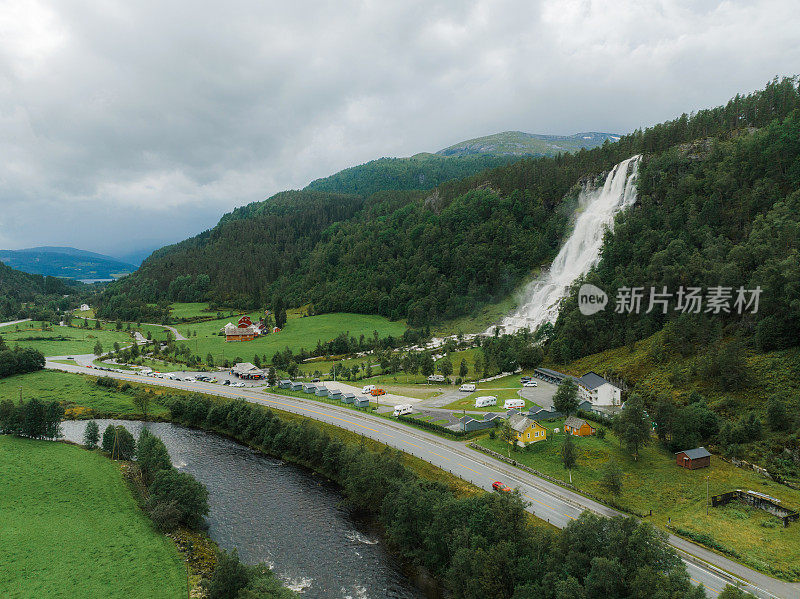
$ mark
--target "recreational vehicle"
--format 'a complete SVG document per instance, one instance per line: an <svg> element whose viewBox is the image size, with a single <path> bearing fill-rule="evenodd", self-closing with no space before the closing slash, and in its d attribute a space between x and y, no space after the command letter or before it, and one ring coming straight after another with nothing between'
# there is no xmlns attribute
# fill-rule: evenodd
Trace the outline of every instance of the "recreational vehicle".
<svg viewBox="0 0 800 599"><path fill-rule="evenodd" d="M497 404L497 398L494 396L483 396L476 398L475 405L476 408L492 406Z"/></svg>

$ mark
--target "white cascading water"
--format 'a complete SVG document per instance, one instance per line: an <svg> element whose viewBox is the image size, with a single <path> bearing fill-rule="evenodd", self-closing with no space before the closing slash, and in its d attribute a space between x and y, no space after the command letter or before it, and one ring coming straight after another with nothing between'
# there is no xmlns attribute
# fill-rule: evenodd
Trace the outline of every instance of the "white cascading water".
<svg viewBox="0 0 800 599"><path fill-rule="evenodd" d="M545 322L554 322L558 314L559 302L566 294L570 285L580 276L586 273L597 263L605 231L613 225L614 216L620 211L634 203L636 199L636 180L640 155L636 155L616 165L608 175L601 189L585 189L580 193L579 206L585 207L577 218L574 229L554 260L549 270L527 286L524 292L521 305L514 314L504 318L500 326L506 334L525 328L534 331ZM491 327L487 333L492 333L495 327Z"/></svg>

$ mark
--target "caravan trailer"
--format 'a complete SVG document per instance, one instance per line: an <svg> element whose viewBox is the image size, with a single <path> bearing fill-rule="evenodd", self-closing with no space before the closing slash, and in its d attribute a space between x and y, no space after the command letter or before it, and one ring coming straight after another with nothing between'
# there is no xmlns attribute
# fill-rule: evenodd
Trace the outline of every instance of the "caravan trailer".
<svg viewBox="0 0 800 599"><path fill-rule="evenodd" d="M469 393L476 391L476 385L473 383L465 383L460 386L459 389L460 392L471 392Z"/></svg>
<svg viewBox="0 0 800 599"><path fill-rule="evenodd" d="M402 404L395 406L393 417L398 417L398 416L411 414L413 410L413 406L410 404Z"/></svg>
<svg viewBox="0 0 800 599"><path fill-rule="evenodd" d="M522 399L506 399L502 408L507 409L519 409L524 408L526 402Z"/></svg>
<svg viewBox="0 0 800 599"><path fill-rule="evenodd" d="M475 406L476 408L492 406L497 404L497 396L482 396L477 398L476 397Z"/></svg>

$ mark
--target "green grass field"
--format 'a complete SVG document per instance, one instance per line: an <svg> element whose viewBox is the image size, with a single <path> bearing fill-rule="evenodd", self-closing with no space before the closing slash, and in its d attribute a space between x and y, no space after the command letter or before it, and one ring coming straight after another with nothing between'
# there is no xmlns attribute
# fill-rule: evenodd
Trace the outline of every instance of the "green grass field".
<svg viewBox="0 0 800 599"><path fill-rule="evenodd" d="M146 324L136 325L136 323L131 323L131 330L138 330L146 337L149 331L152 339L162 340L166 340L167 331L164 327L156 325L150 325ZM95 330L95 320L88 318L89 329L82 328L83 318L78 318L72 317L71 322L72 326L81 328L79 330L90 331ZM123 332L127 333L127 323L123 323L123 329L120 331L116 331L116 322L101 322L101 330L106 331Z"/></svg>
<svg viewBox="0 0 800 599"><path fill-rule="evenodd" d="M129 599L177 599L187 596L187 577L185 568L173 543L166 537L158 533L138 506L122 478L118 464L97 453L66 444L0 436L0 511L3 523L0 529L0 596L6 599L95 597Z"/></svg>
<svg viewBox="0 0 800 599"><path fill-rule="evenodd" d="M643 449L638 462L632 459L609 430L604 440L594 437L574 438L578 449L577 467L572 472L572 483L584 491L607 501L615 498L600 484L605 464L612 457L624 472L622 492L616 503L639 514L654 513L645 520L663 528L670 517L673 526L708 535L741 555L740 561L762 571L798 580L800 576L800 527L793 523L787 529L775 524L777 520L765 512L731 504L725 508L712 508L706 517L706 476L709 476L710 495L737 489L751 489L781 499L784 504L794 509L800 508L800 492L734 466L714 456L711 467L692 471L676 466L673 454L666 452L655 443ZM512 454L513 459L550 475L568 482L570 474L563 467L560 455L564 433L553 435L553 427L563 429L563 420L542 423L548 430L548 439ZM506 453L504 441L483 436L477 442L491 450Z"/></svg>
<svg viewBox="0 0 800 599"><path fill-rule="evenodd" d="M7 326L0 329L0 333L9 346L17 345L36 349L40 351L46 356L57 356L73 354L91 354L98 339L102 345L105 352L112 350L115 342L123 346L131 344L133 339L124 331L117 331L85 329L57 326L52 326L47 330L42 330L41 323L29 322L18 325Z"/></svg>
<svg viewBox="0 0 800 599"><path fill-rule="evenodd" d="M97 385L91 377L77 374L48 370L42 371L21 375L16 375L0 379L0 399L4 400L9 399L17 401L21 396L24 401L35 398L41 401L59 401L65 408L69 417L90 417L94 415L106 415L110 417L137 418L141 416L140 412L133 404L132 395ZM149 410L151 417L165 417L169 414L167 409L152 402Z"/></svg>
<svg viewBox="0 0 800 599"><path fill-rule="evenodd" d="M175 320L198 318L207 318L211 319L216 318L217 311L209 309L209 304L205 302L193 302L185 303L177 302L170 305L170 317ZM222 311L227 314L230 311Z"/></svg>
<svg viewBox="0 0 800 599"><path fill-rule="evenodd" d="M289 347L294 353L301 349L312 350L316 347L318 341L326 342L345 332L359 339L360 335L371 337L374 331L378 331L380 338L390 335L399 336L406 330L405 322L391 321L379 316L337 313L300 318L290 318L281 333L272 333L252 341L226 343L224 336L219 336L218 332L228 322L236 323L237 317L194 323L181 324L175 327L189 340L180 342L186 345L204 360L209 352L217 363L224 359L232 360L238 356L245 361L252 361L255 355L271 357L274 353ZM258 320L259 314L255 313L250 315L254 322Z"/></svg>

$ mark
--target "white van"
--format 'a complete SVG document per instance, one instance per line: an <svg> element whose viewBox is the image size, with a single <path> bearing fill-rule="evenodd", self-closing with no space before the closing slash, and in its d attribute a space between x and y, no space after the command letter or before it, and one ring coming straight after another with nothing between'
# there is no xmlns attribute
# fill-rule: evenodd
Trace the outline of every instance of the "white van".
<svg viewBox="0 0 800 599"><path fill-rule="evenodd" d="M525 401L522 399L506 399L502 408L507 409L519 409L525 407Z"/></svg>
<svg viewBox="0 0 800 599"><path fill-rule="evenodd" d="M476 408L492 406L497 404L497 400L496 396L483 396L476 398L475 405Z"/></svg>
<svg viewBox="0 0 800 599"><path fill-rule="evenodd" d="M464 392L474 392L476 389L476 384L466 383L460 386L459 391Z"/></svg>
<svg viewBox="0 0 800 599"><path fill-rule="evenodd" d="M376 385L367 385L362 388L362 394L365 395L370 395L372 391L376 389Z"/></svg>
<svg viewBox="0 0 800 599"><path fill-rule="evenodd" d="M393 416L396 417L403 415L411 414L413 410L413 406L410 404L402 404L395 406Z"/></svg>

